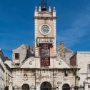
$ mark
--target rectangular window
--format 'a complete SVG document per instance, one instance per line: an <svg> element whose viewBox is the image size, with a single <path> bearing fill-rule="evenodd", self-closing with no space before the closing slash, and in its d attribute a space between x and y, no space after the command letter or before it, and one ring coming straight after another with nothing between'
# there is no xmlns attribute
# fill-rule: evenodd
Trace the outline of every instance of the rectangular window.
<svg viewBox="0 0 90 90"><path fill-rule="evenodd" d="M88 73L90 73L90 64L88 64Z"/></svg>
<svg viewBox="0 0 90 90"><path fill-rule="evenodd" d="M19 66L21 64L17 64L16 62L15 66Z"/></svg>
<svg viewBox="0 0 90 90"><path fill-rule="evenodd" d="M15 59L19 59L19 53L15 53Z"/></svg>

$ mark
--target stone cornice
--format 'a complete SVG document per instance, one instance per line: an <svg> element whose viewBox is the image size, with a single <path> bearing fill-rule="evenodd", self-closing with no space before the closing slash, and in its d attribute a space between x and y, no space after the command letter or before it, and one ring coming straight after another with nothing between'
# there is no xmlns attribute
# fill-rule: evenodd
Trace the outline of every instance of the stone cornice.
<svg viewBox="0 0 90 90"><path fill-rule="evenodd" d="M32 18L35 19L39 19L50 20L57 19L57 17L44 17L36 16Z"/></svg>

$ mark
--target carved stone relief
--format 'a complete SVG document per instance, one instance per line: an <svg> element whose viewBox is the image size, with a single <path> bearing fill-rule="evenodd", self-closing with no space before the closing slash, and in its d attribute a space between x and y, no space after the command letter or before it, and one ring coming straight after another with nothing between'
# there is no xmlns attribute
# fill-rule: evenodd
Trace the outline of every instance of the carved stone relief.
<svg viewBox="0 0 90 90"><path fill-rule="evenodd" d="M23 77L24 81L27 81L28 79L28 78L27 74L24 74Z"/></svg>

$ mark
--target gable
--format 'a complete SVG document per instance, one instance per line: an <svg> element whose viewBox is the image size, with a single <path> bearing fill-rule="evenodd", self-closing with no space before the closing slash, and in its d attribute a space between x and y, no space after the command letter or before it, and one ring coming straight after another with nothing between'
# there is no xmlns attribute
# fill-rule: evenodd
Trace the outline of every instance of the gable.
<svg viewBox="0 0 90 90"><path fill-rule="evenodd" d="M26 59L22 64L20 68L35 68L35 58L33 57L29 57L31 58Z"/></svg>
<svg viewBox="0 0 90 90"><path fill-rule="evenodd" d="M15 49L11 51L15 52L13 51L19 51L26 48L27 47L29 46L23 44L21 45Z"/></svg>
<svg viewBox="0 0 90 90"><path fill-rule="evenodd" d="M55 63L55 67L58 68L70 68L70 67L65 61L61 59L57 59Z"/></svg>

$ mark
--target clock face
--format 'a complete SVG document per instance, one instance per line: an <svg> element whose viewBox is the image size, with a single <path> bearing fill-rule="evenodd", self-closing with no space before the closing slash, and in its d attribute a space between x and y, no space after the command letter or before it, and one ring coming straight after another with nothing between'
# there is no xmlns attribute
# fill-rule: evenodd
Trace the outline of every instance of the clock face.
<svg viewBox="0 0 90 90"><path fill-rule="evenodd" d="M45 35L49 34L51 29L50 30L50 26L48 24L44 24L40 26L40 32Z"/></svg>

